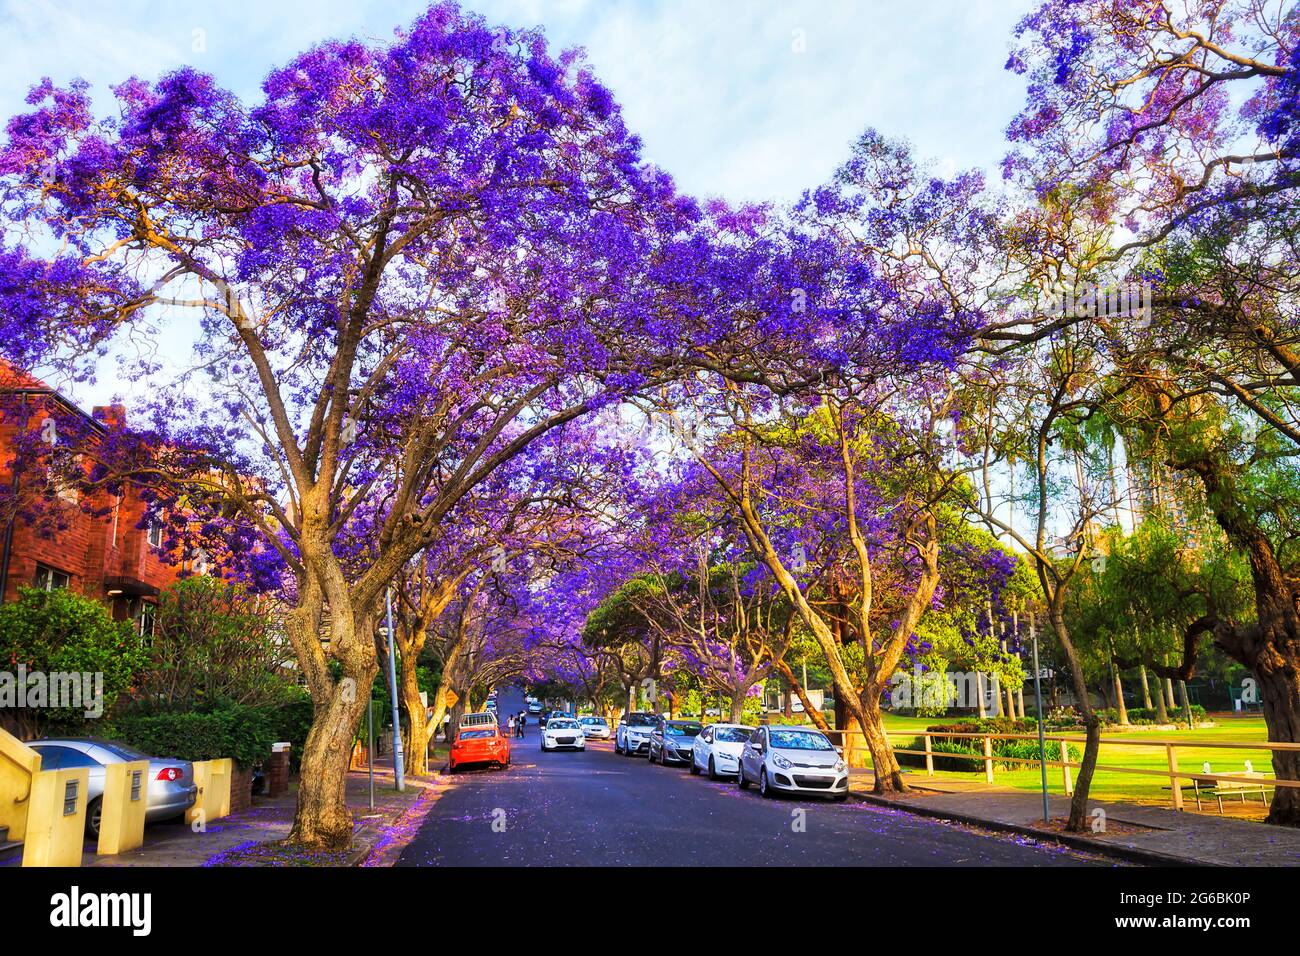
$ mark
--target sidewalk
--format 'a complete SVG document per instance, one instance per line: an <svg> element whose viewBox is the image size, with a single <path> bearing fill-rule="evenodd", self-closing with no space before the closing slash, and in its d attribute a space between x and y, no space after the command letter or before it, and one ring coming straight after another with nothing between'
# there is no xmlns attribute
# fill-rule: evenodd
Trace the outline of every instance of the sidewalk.
<svg viewBox="0 0 1300 956"><path fill-rule="evenodd" d="M203 833L194 833L184 822L146 827L144 846L119 856L101 857L94 854L94 843L87 842L82 866L119 866L170 867L291 865L312 866L392 866L447 785L439 776L406 779L406 792L395 791L393 767L390 762L375 766L375 811L370 812L368 776L365 771L348 773L347 795L356 823L352 848L345 852L307 856L282 850L273 845L287 837L292 824L296 798L296 778L286 796L273 799L257 796L251 809L211 822Z"/></svg>
<svg viewBox="0 0 1300 956"><path fill-rule="evenodd" d="M978 782L933 778L917 774L905 775L914 792L897 796L881 797L871 793L875 778L870 770L853 768L849 785L854 795L866 801L933 817L1048 839L1145 864L1209 866L1300 866L1300 830L1155 807L1090 800L1090 810L1101 808L1105 813L1106 833L1065 834L1061 825L1069 813L1069 799L1060 795L1048 796L1054 827L1042 827L1042 793L1014 789Z"/></svg>

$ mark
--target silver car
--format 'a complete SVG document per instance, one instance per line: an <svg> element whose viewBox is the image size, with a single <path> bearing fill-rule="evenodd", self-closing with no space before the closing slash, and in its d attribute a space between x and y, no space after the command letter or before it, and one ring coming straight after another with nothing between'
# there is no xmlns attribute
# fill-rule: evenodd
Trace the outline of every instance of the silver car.
<svg viewBox="0 0 1300 956"><path fill-rule="evenodd" d="M607 721L603 718L595 716L585 716L580 719L584 735L589 739L596 739L609 740L611 735L610 729Z"/></svg>
<svg viewBox="0 0 1300 956"><path fill-rule="evenodd" d="M848 769L840 753L825 735L813 728L792 726L759 727L745 744L741 752L738 770L738 784L741 790L756 782L763 797L771 797L777 792L826 795L842 801L848 796Z"/></svg>
<svg viewBox="0 0 1300 956"><path fill-rule="evenodd" d="M152 758L120 743L94 738L52 738L28 742L28 746L41 755L43 771L86 767L88 771L86 830L93 837L98 837L107 764L148 760L146 822L155 822L182 816L196 801L198 789L194 782L193 763L173 758Z"/></svg>

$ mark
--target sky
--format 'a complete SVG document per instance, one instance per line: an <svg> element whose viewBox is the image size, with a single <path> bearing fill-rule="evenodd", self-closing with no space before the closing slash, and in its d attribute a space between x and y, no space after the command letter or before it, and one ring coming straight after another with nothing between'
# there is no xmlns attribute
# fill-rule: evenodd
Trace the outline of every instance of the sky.
<svg viewBox="0 0 1300 956"><path fill-rule="evenodd" d="M489 22L521 27L544 26L555 47L583 46L598 75L617 93L630 127L643 136L648 159L668 170L689 193L740 200L790 200L826 178L846 155L849 143L868 125L910 140L944 172L976 165L992 171L1003 152L1003 129L1020 102L1021 80L1003 69L1011 28L1030 6L1029 0L516 0L466 0L461 5L484 15ZM78 75L106 94L107 86L133 74L149 79L186 64L205 71L251 102L258 99L261 80L269 70L315 42L337 37L388 38L425 8L420 0L211 0L202 4L93 0L0 0L0 111L6 118L22 108L25 90L44 75L62 83Z"/></svg>
<svg viewBox="0 0 1300 956"><path fill-rule="evenodd" d="M995 179L1004 147L1003 129L1023 97L1022 80L1004 69L1012 27L1032 4L1026 0L463 0L493 24L545 28L554 48L584 47L595 70L623 105L627 125L643 137L646 159L672 174L681 189L698 197L721 196L730 200L787 202L826 180L847 155L850 143L868 126L911 141L942 175L977 166ZM60 85L78 76L90 82L102 113L113 106L108 86L134 75L150 80L186 64L212 74L247 102L257 103L265 73L313 44L338 36L385 40L425 9L422 0L213 0L200 4L99 0L0 0L0 113L6 118L24 109L25 90L47 75ZM86 406L106 402L125 387L114 375L103 375L97 384L74 387L71 398Z"/></svg>

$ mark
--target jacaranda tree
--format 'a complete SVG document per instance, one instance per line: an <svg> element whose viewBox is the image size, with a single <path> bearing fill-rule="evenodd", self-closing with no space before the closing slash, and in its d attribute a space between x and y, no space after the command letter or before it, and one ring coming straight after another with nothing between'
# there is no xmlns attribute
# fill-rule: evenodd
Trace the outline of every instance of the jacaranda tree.
<svg viewBox="0 0 1300 956"><path fill-rule="evenodd" d="M201 486L226 509L211 519L249 526L286 569L287 631L316 708L306 747L292 840L308 846L345 846L353 831L343 792L349 745L377 669L374 638L388 584L437 534L458 501L540 437L650 381L658 374L652 348L673 321L645 278L661 238L676 232L695 209L644 166L612 98L574 54L551 56L539 32L496 30L450 4L438 4L388 43L327 42L267 75L260 103L246 104L203 74L184 68L153 83L127 78L115 88L117 115L97 119L85 83L34 87L29 111L10 120L0 159L4 230L0 351L19 368L60 366L69 375L87 375L112 345L126 350L128 372L150 383L156 444L187 451L164 476L157 461L123 460L117 470L172 489L155 500L160 511ZM148 351L132 355L132 341L197 339L194 368L172 379L157 374ZM362 561L339 538L355 515L370 514L374 536ZM242 480L202 484L223 467Z"/></svg>

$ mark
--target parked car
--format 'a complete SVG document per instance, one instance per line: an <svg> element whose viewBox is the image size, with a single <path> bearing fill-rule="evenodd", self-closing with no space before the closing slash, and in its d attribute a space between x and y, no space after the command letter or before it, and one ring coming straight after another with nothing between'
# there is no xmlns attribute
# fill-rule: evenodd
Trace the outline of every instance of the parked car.
<svg viewBox="0 0 1300 956"><path fill-rule="evenodd" d="M451 749L449 760L449 772L456 773L466 765L479 764L488 764L503 768L510 766L511 747L509 738L502 734L498 725L494 723L490 726L480 726L462 727L458 733Z"/></svg>
<svg viewBox="0 0 1300 956"><path fill-rule="evenodd" d="M604 718L593 716L586 716L579 719L585 736L589 739L599 739L608 740L611 735L609 724Z"/></svg>
<svg viewBox="0 0 1300 956"><path fill-rule="evenodd" d="M542 706L540 702L536 700L529 700L527 703L527 710L529 715L540 715L542 711Z"/></svg>
<svg viewBox="0 0 1300 956"><path fill-rule="evenodd" d="M552 719L559 718L573 718L573 715L567 713L559 710L551 710L546 712L540 717L539 724L544 729Z"/></svg>
<svg viewBox="0 0 1300 956"><path fill-rule="evenodd" d="M710 780L715 780L722 776L735 776L738 770L740 756L745 744L756 728L738 724L720 723L707 726L694 742L690 769L692 774L706 772Z"/></svg>
<svg viewBox="0 0 1300 956"><path fill-rule="evenodd" d="M638 755L642 750L648 752L650 735L659 718L652 713L640 712L631 712L624 715L618 725L615 738L615 752L628 756Z"/></svg>
<svg viewBox="0 0 1300 956"><path fill-rule="evenodd" d="M552 716L541 734L541 751L546 752L559 749L570 749L585 751L585 736L580 723L574 718L563 716Z"/></svg>
<svg viewBox="0 0 1300 956"><path fill-rule="evenodd" d="M86 832L93 837L98 837L100 824L107 764L148 760L145 822L156 822L175 818L184 814L196 801L198 789L195 783L192 763L175 758L158 758L149 756L118 742L94 738L51 738L29 742L29 746L42 756L42 770L53 770L85 767L89 770L86 798Z"/></svg>
<svg viewBox="0 0 1300 956"><path fill-rule="evenodd" d="M690 764L692 760L693 747L695 739L703 730L703 725L696 721L682 720L671 720L660 718L651 734L648 749L648 758L650 763L655 763L657 758L663 765L678 763Z"/></svg>
<svg viewBox="0 0 1300 956"><path fill-rule="evenodd" d="M751 782L756 783L763 797L772 797L777 791L828 795L837 800L844 800L849 792L847 767L838 750L822 732L808 727L774 726L758 728L742 748L737 777L739 788L746 789Z"/></svg>
<svg viewBox="0 0 1300 956"><path fill-rule="evenodd" d="M479 727L498 727L497 715L491 711L483 711L463 714L459 722L458 730Z"/></svg>

